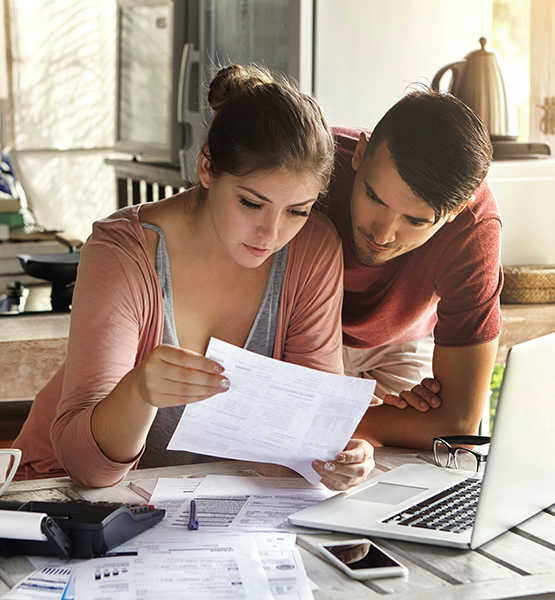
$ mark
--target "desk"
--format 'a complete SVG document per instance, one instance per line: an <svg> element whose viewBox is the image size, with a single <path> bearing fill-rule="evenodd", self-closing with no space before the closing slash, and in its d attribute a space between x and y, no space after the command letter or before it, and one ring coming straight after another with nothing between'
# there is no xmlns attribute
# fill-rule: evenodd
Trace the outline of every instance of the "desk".
<svg viewBox="0 0 555 600"><path fill-rule="evenodd" d="M308 575L321 588L314 593L315 600L352 600L378 598L390 600L427 600L434 598L445 600L475 600L519 598L555 598L555 506L474 551L463 551L411 543L394 542L381 539L375 541L393 553L409 568L409 579L395 578L364 583L355 581L316 556L316 544L322 540L349 538L346 534L299 535L297 540ZM53 499L80 499L131 502L147 502L154 488L158 477L196 477L212 474L273 477L294 475L290 470L279 466L235 461L222 462L132 471L124 482L112 488L96 489L83 489L65 478L13 483L3 498L44 500ZM410 462L432 462L431 453L394 448L377 448L376 453L377 467L373 474ZM0 558L0 596L33 570L26 557Z"/></svg>

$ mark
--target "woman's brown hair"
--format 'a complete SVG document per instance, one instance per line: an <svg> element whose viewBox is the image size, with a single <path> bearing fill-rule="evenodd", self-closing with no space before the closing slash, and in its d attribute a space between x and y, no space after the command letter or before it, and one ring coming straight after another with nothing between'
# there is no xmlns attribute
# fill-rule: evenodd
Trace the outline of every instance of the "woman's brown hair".
<svg viewBox="0 0 555 600"><path fill-rule="evenodd" d="M279 79L260 67L232 64L220 70L212 80L208 94L208 103L215 112L210 125L204 150L211 163L212 173L216 176L223 172L240 176L257 171L264 171L282 168L294 175L312 175L320 183L322 192L326 190L333 169L334 143L332 132L315 100L307 94L302 93L284 77Z"/></svg>

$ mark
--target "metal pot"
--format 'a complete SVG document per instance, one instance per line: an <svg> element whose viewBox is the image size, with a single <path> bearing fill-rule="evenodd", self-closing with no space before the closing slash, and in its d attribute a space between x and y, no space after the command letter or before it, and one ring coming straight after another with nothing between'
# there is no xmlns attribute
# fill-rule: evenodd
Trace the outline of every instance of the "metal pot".
<svg viewBox="0 0 555 600"><path fill-rule="evenodd" d="M439 70L432 82L432 88L438 91L441 78L448 71L452 71L452 77L448 90L476 112L483 120L490 134L492 141L513 141L518 137L518 109L514 84L506 65L500 53L494 49L485 50L487 39L483 37L479 40L481 49L468 54L463 61L450 64Z"/></svg>

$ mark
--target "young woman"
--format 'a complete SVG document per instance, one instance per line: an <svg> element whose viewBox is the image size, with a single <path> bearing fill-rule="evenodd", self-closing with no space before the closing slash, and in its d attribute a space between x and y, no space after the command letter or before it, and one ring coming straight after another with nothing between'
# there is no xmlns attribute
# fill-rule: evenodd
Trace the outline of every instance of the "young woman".
<svg viewBox="0 0 555 600"><path fill-rule="evenodd" d="M328 183L333 165L333 136L316 102L284 81L276 81L259 68L232 65L218 72L211 84L208 100L215 113L198 162L199 185L160 202L123 209L93 225L93 232L82 252L73 302L67 359L63 367L37 396L28 419L14 446L24 451L19 478L35 478L68 474L81 485L94 487L117 484L131 468L192 462L189 453L166 451L167 443L185 406L225 391L231 386L221 366L203 356L211 336L274 358L336 373L342 372L341 346L342 258L340 240L327 220L310 212ZM335 461L316 461L314 466L329 487L342 490L362 481L373 466L372 447L364 440L352 440Z"/></svg>

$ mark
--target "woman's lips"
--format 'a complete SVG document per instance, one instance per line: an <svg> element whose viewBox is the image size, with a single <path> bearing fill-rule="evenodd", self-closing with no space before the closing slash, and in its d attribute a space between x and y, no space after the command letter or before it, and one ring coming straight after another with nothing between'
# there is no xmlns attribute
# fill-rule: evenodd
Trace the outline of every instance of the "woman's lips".
<svg viewBox="0 0 555 600"><path fill-rule="evenodd" d="M263 257L268 255L272 252L271 251L270 249L260 248L244 244L246 248L253 256L258 257Z"/></svg>

